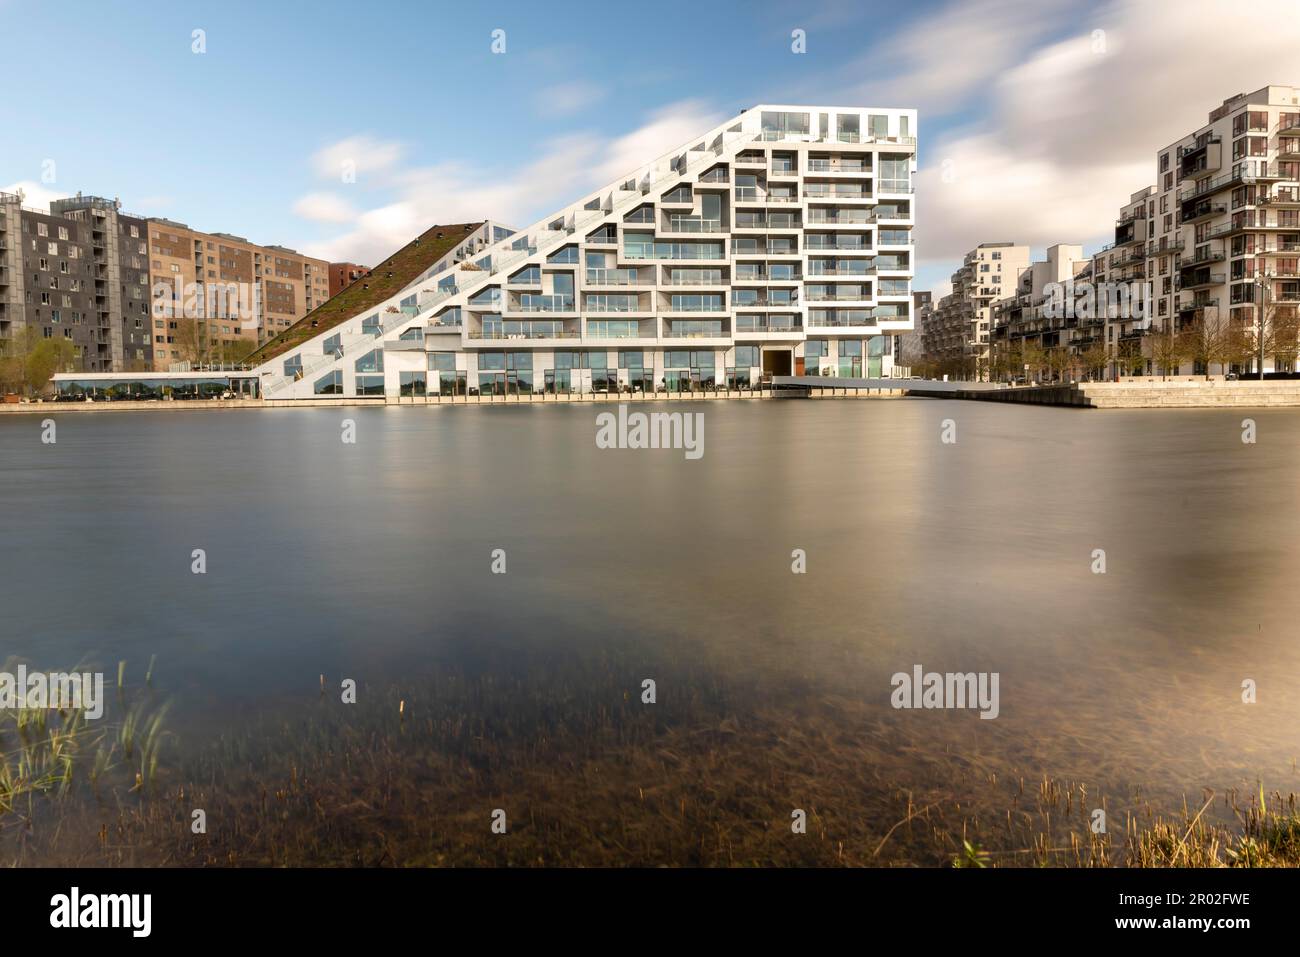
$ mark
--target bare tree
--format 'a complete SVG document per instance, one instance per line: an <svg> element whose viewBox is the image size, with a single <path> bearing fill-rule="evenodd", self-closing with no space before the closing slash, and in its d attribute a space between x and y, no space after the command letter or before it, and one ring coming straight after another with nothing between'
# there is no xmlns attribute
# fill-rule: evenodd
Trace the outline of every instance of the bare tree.
<svg viewBox="0 0 1300 957"><path fill-rule="evenodd" d="M1181 335L1185 356L1204 367L1204 375L1208 380L1212 366L1218 365L1221 371L1242 352L1242 342L1239 331L1234 332L1229 322L1216 311L1208 311L1200 319L1184 329Z"/></svg>
<svg viewBox="0 0 1300 957"><path fill-rule="evenodd" d="M1282 307L1272 304L1265 311L1265 351L1274 363L1275 371L1292 372L1300 355L1300 315L1294 307Z"/></svg>
<svg viewBox="0 0 1300 957"><path fill-rule="evenodd" d="M1153 362L1160 370L1162 381L1171 371L1175 373L1187 357L1186 344L1181 334L1174 331L1170 322L1166 321L1157 329L1150 333L1147 337L1151 344Z"/></svg>

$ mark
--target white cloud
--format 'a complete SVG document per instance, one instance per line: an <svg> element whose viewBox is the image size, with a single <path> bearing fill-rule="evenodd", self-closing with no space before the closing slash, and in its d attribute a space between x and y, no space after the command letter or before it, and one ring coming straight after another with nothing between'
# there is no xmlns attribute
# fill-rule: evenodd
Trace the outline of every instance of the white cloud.
<svg viewBox="0 0 1300 957"><path fill-rule="evenodd" d="M491 218L520 228L680 145L718 123L723 117L704 103L692 100L670 105L653 113L642 127L612 139L592 133L573 133L544 142L536 159L521 168L503 170L456 162L406 168L394 163L373 181L382 187L382 201L373 208L350 217L353 229L326 240L299 244L309 254L335 261L374 262L382 259L433 224L477 221ZM321 201L319 192L301 198L294 208L301 215L320 221ZM339 155L339 143L322 152ZM401 144L389 144L401 154Z"/></svg>
<svg viewBox="0 0 1300 957"><path fill-rule="evenodd" d="M335 193L323 192L316 192L305 195L295 202L293 209L295 214L306 219L324 223L343 223L350 222L356 218L356 212L352 205Z"/></svg>
<svg viewBox="0 0 1300 957"><path fill-rule="evenodd" d="M385 172L398 164L403 159L404 149L401 143L393 141L379 141L367 135L357 135L337 142L317 152L312 159L313 169L320 178L340 183L346 181L345 174L352 173L359 182L366 176Z"/></svg>
<svg viewBox="0 0 1300 957"><path fill-rule="evenodd" d="M21 180L0 188L0 192L23 195L23 205L33 208L47 210L52 200L65 198L73 194L60 190L52 190L39 182L28 180Z"/></svg>
<svg viewBox="0 0 1300 957"><path fill-rule="evenodd" d="M606 90L594 84L584 81L572 81L555 84L540 90L536 96L537 108L543 114L553 116L567 116L579 113L604 99Z"/></svg>

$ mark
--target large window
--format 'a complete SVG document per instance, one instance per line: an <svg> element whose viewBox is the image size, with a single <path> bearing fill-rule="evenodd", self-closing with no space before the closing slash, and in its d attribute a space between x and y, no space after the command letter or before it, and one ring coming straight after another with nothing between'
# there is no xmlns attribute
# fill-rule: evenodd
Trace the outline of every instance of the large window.
<svg viewBox="0 0 1300 957"><path fill-rule="evenodd" d="M339 369L327 373L313 384L314 393L318 395L341 395L343 390L342 373Z"/></svg>
<svg viewBox="0 0 1300 957"><path fill-rule="evenodd" d="M427 393L427 373L421 369L420 371L403 371L399 373L399 392L402 397L424 397Z"/></svg>
<svg viewBox="0 0 1300 957"><path fill-rule="evenodd" d="M735 365L742 368L747 367L757 367L761 365L760 347L753 345L739 345L735 347Z"/></svg>
<svg viewBox="0 0 1300 957"><path fill-rule="evenodd" d="M323 343L322 350L323 354L337 356L341 354L341 333L326 338Z"/></svg>
<svg viewBox="0 0 1300 957"><path fill-rule="evenodd" d="M360 373L381 373L384 371L383 360L383 349L374 349L358 358L355 363L355 372Z"/></svg>
<svg viewBox="0 0 1300 957"><path fill-rule="evenodd" d="M355 380L357 396L384 396L384 377L380 375L358 375Z"/></svg>
<svg viewBox="0 0 1300 957"><path fill-rule="evenodd" d="M761 118L762 129L765 134L788 135L806 135L809 131L809 113L763 111Z"/></svg>

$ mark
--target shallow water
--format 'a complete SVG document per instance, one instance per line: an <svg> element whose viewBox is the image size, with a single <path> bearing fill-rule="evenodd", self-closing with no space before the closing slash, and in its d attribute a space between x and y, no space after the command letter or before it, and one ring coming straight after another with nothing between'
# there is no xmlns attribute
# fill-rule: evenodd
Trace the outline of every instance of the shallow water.
<svg viewBox="0 0 1300 957"><path fill-rule="evenodd" d="M153 655L155 691L171 700L181 754L193 754L257 716L292 715L344 678L419 698L421 677L450 672L501 680L502 694L537 681L555 685L556 710L590 706L610 685L582 686L602 666L634 697L644 677L658 677L666 715L685 685L733 688L727 711L831 723L847 737L875 735L894 758L885 775L900 785L934 772L929 760L957 753L981 769L1086 779L1105 791L1175 796L1208 787L1295 787L1300 709L1300 414L1289 411L1090 411L924 400L649 404L646 408L704 413L704 456L695 462L674 450L602 450L595 444L597 405L57 414L57 444L40 443L39 416L0 417L5 546L0 552L0 655L52 670L90 661L138 686ZM891 709L891 674L925 670L999 673L1000 715ZM1257 420L1258 443L1241 443L1242 416ZM206 550L207 574L191 574L194 548ZM806 550L807 574L791 574L794 548ZM340 441L342 419L356 420L356 444ZM956 421L956 444L939 441L943 419ZM1258 703L1241 702L1243 680L1257 682ZM493 549L505 550L506 574L492 574ZM1105 574L1094 574L1094 549L1105 550Z"/></svg>

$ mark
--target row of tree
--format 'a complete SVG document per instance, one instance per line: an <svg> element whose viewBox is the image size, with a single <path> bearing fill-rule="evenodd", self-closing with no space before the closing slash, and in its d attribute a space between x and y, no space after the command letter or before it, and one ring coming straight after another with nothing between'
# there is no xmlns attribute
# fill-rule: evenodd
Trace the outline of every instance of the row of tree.
<svg viewBox="0 0 1300 957"><path fill-rule="evenodd" d="M1162 377L1175 374L1187 362L1208 375L1216 370L1224 374L1233 367L1263 369L1262 359L1272 361L1275 370L1292 371L1300 357L1300 316L1292 309L1269 306L1259 328L1213 313L1176 331L1168 321L1138 339L1127 339L1111 345L1099 337L1083 346L1044 346L1029 340L1000 341L994 345L987 360L968 357L947 360L918 355L906 362L914 374L930 378L1006 381L1061 382L1108 379L1116 375L1144 375L1149 369Z"/></svg>

